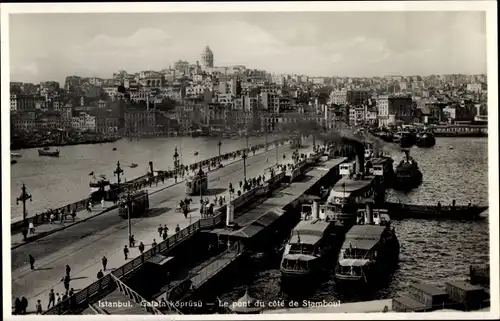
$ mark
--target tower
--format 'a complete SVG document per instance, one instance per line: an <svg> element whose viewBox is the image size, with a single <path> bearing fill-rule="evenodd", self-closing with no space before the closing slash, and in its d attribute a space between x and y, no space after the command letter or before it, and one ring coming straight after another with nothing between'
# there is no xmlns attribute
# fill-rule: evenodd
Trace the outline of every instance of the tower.
<svg viewBox="0 0 500 321"><path fill-rule="evenodd" d="M201 55L201 59L203 68L213 68L214 57L212 52L208 46L207 45Z"/></svg>

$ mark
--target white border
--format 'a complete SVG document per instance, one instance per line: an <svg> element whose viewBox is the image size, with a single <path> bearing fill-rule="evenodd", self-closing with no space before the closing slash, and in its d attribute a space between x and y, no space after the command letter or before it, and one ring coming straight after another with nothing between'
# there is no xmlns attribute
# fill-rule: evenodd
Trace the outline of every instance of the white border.
<svg viewBox="0 0 500 321"><path fill-rule="evenodd" d="M497 18L496 1L427 1L353 2L266 2L184 3L105 3L82 3L70 4L66 3L24 4L1 4L1 106L2 124L1 128L2 150L2 213L10 213L10 166L9 161L10 149L9 112L10 108L9 97L9 13L68 13L72 12L101 13L194 12L277 11L423 11L487 11L488 112L489 116L489 137L488 141L489 177L490 266L491 280L491 312L447 313L409 313L333 314L268 314L244 316L240 315L175 316L175 319L184 320L200 319L207 320L294 319L343 319L452 319L486 319L499 318L499 293L498 278L499 272L498 249L499 245L498 228L499 224L498 189L498 103ZM3 236L3 299L4 314L8 319L11 309L10 226L10 215L3 214L2 218ZM127 319L136 320L149 319L165 320L169 316L128 316ZM105 320L123 320L125 316L109 316L97 317L67 316L64 318L101 318ZM52 316L29 316L25 319L38 318L49 320Z"/></svg>

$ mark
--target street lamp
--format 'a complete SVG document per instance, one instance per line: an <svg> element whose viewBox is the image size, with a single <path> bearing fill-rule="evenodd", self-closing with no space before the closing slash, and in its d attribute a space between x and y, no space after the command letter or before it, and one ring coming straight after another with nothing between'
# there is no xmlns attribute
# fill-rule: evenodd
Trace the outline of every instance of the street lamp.
<svg viewBox="0 0 500 321"><path fill-rule="evenodd" d="M246 160L247 158L246 149L243 153L242 157L243 161L244 169L244 179L246 183Z"/></svg>
<svg viewBox="0 0 500 321"><path fill-rule="evenodd" d="M177 147L175 147L173 158L174 160L174 170L176 174L177 175L179 164L179 153L178 155Z"/></svg>
<svg viewBox="0 0 500 321"><path fill-rule="evenodd" d="M279 165L279 142L275 142L276 156L276 165Z"/></svg>
<svg viewBox="0 0 500 321"><path fill-rule="evenodd" d="M21 201L23 205L23 220L25 224L26 222L27 216L26 205L26 201L29 199L31 203L32 199L32 195L27 193L26 190L25 184L23 182L22 188L22 192L20 196L16 199L16 205L19 205L19 201Z"/></svg>
<svg viewBox="0 0 500 321"><path fill-rule="evenodd" d="M117 165L117 166L114 172L114 175L117 176L117 182L119 188L120 182L121 182L120 177L123 173L123 171L121 167L120 168L120 163L118 160Z"/></svg>
<svg viewBox="0 0 500 321"><path fill-rule="evenodd" d="M130 244L131 234L131 216L132 204L133 198L129 191L123 197L122 204L120 205L124 206L123 205L127 207L127 211L128 229L128 236L129 242Z"/></svg>

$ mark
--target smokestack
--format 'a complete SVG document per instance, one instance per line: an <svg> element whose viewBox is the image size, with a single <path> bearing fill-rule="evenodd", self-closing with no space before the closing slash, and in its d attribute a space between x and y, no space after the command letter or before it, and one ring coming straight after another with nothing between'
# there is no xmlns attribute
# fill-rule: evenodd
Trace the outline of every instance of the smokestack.
<svg viewBox="0 0 500 321"><path fill-rule="evenodd" d="M319 218L319 205L317 201L313 201L312 206L312 219L314 220Z"/></svg>
<svg viewBox="0 0 500 321"><path fill-rule="evenodd" d="M373 217L373 212L372 203L369 201L366 202L365 220L366 224L369 225L373 225L374 220Z"/></svg>
<svg viewBox="0 0 500 321"><path fill-rule="evenodd" d="M233 224L234 218L234 204L233 206L231 196L227 205L226 214L226 226L229 226Z"/></svg>

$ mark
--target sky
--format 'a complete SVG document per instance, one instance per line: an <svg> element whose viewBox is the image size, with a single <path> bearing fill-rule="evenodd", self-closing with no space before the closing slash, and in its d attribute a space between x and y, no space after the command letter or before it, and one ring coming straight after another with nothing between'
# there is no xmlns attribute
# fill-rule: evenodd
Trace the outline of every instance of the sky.
<svg viewBox="0 0 500 321"><path fill-rule="evenodd" d="M189 13L75 13L11 14L9 18L11 81L34 82L52 80L63 82L67 75L91 76L111 78L113 73L123 69L131 73L143 70L160 70L172 66L175 61L184 60L194 63L201 60L200 56L206 44L213 50L215 66L242 65L252 69L263 69L272 73L290 73L329 77L337 76L366 77L390 75L419 75L463 73L472 74L486 73L486 16L484 12L408 12L281 12Z"/></svg>

